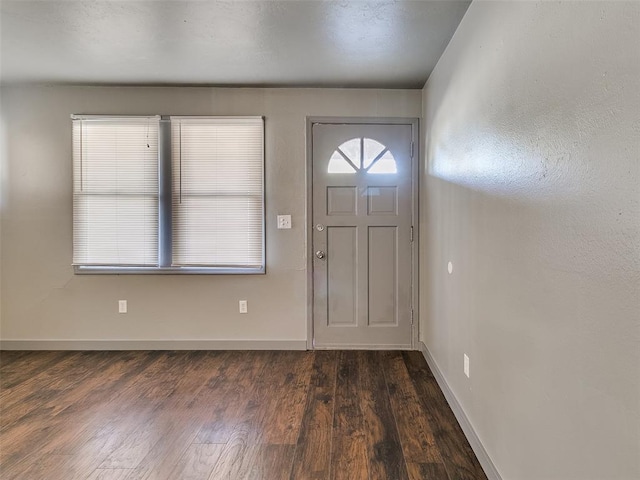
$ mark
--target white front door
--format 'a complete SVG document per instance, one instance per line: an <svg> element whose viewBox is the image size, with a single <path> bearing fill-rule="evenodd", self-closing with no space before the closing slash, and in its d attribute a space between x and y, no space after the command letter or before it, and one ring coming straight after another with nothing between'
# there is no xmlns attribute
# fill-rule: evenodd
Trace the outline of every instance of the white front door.
<svg viewBox="0 0 640 480"><path fill-rule="evenodd" d="M312 171L313 283L313 336L315 348L412 348L412 154L413 126L409 124L388 125L374 124L330 124L314 123L312 127Z"/></svg>

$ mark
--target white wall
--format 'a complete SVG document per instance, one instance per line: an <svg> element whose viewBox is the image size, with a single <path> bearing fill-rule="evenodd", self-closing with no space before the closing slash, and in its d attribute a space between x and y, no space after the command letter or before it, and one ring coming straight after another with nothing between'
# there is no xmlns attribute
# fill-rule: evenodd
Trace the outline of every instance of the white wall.
<svg viewBox="0 0 640 480"><path fill-rule="evenodd" d="M306 269L305 116L421 116L421 90L262 89L53 87L2 87L1 117L7 133L7 157L3 159L1 252L2 340L285 340L305 342L307 314ZM262 115L266 116L266 173L267 275L250 276L206 276L74 275L71 265L72 243L71 124L69 115L73 113L127 114ZM276 230L275 214L293 214L293 230ZM129 314L117 314L117 299L128 299ZM238 299L248 299L249 314L238 315Z"/></svg>
<svg viewBox="0 0 640 480"><path fill-rule="evenodd" d="M504 480L640 479L640 2L494 2L474 1L424 89L426 188L422 203L421 335ZM470 356L470 380L463 375L463 355ZM446 273L448 261L453 261L453 274Z"/></svg>

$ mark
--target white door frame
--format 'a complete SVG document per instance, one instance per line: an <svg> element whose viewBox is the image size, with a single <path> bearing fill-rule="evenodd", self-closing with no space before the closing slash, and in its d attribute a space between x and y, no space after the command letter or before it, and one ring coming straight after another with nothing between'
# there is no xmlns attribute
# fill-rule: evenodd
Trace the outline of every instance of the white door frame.
<svg viewBox="0 0 640 480"><path fill-rule="evenodd" d="M312 116L306 118L306 175L307 219L305 226L307 245L307 350L313 350L313 298L314 294L313 275L313 164L313 124L320 123L324 124L345 125L359 124L364 125L410 125L412 129L412 218L413 232L412 255L412 294L412 349L417 349L419 344L419 226L419 174L420 152L419 118L380 117L316 117Z"/></svg>

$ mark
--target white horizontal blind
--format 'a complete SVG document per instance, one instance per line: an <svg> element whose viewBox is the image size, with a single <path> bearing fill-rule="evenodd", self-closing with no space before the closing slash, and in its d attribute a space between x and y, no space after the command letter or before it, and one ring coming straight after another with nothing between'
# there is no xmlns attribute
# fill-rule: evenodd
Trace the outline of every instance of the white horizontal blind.
<svg viewBox="0 0 640 480"><path fill-rule="evenodd" d="M263 183L264 161L264 132L263 119L258 117L171 117L172 143L172 264L176 266L206 266L248 268L262 267L264 262L263 241Z"/></svg>
<svg viewBox="0 0 640 480"><path fill-rule="evenodd" d="M73 124L73 261L74 265L97 266L154 266L158 264L158 145L159 117L74 117Z"/></svg>

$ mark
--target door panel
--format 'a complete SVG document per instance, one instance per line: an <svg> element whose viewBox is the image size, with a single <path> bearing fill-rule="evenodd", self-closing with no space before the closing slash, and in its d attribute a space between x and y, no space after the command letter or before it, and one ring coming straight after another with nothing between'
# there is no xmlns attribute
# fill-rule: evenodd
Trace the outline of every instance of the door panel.
<svg viewBox="0 0 640 480"><path fill-rule="evenodd" d="M411 242L412 214L412 125L391 125L323 124L315 123L312 128L312 146L313 286L313 325L314 347L322 348L411 348L412 337L411 306L412 247Z"/></svg>
<svg viewBox="0 0 640 480"><path fill-rule="evenodd" d="M388 187L368 187L367 198L368 196L368 215L398 215L397 204L398 200L397 195L397 186Z"/></svg>
<svg viewBox="0 0 640 480"><path fill-rule="evenodd" d="M328 315L328 325L348 325L357 326L357 306L358 302L357 283L357 230L353 227L327 227L327 256L326 263L327 267Z"/></svg>
<svg viewBox="0 0 640 480"><path fill-rule="evenodd" d="M357 215L357 191L356 187L333 186L335 187L328 186L327 189L327 216L338 215Z"/></svg>
<svg viewBox="0 0 640 480"><path fill-rule="evenodd" d="M368 325L379 325L394 326L398 325L398 308L397 268L398 262L397 253L397 227L368 227L369 238L368 245Z"/></svg>

